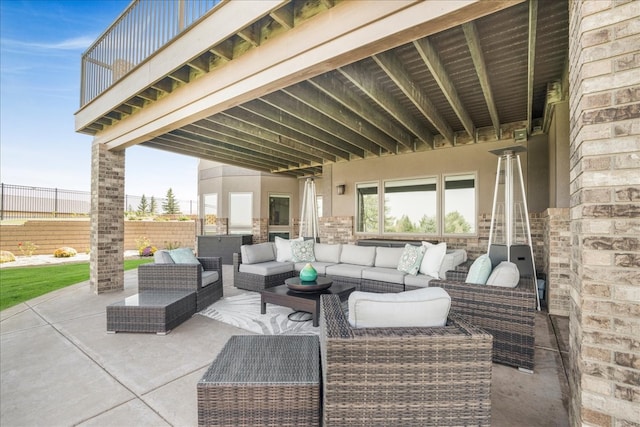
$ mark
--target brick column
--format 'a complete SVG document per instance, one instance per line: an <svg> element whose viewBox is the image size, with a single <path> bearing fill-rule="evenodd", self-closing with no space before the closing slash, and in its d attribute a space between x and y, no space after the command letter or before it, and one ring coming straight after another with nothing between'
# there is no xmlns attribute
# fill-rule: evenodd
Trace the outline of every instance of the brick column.
<svg viewBox="0 0 640 427"><path fill-rule="evenodd" d="M97 294L124 289L124 207L125 151L108 151L105 145L94 143L92 147L91 190L90 283L91 290Z"/></svg>
<svg viewBox="0 0 640 427"><path fill-rule="evenodd" d="M570 351L571 363L570 383L571 387L570 421L573 426L637 426L640 419L640 255L640 27L640 1L581 1L571 0L569 36L570 123L571 263Z"/></svg>

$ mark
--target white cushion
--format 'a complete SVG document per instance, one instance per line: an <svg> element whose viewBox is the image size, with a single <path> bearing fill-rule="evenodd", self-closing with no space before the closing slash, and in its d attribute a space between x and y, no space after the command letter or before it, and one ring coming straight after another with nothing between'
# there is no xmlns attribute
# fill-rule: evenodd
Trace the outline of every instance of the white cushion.
<svg viewBox="0 0 640 427"><path fill-rule="evenodd" d="M374 266L376 251L376 246L360 246L349 244L343 245L340 257L340 262L342 263L366 266Z"/></svg>
<svg viewBox="0 0 640 427"><path fill-rule="evenodd" d="M466 261L467 257L466 251L463 249L454 249L452 250L447 250L440 267L439 273L439 277L444 280L446 277L446 271L453 270L459 265Z"/></svg>
<svg viewBox="0 0 640 427"><path fill-rule="evenodd" d="M274 245L270 242L261 243L252 245L242 245L241 250L242 264L252 264L266 262L275 260Z"/></svg>
<svg viewBox="0 0 640 427"><path fill-rule="evenodd" d="M444 289L437 287L431 287L399 293L373 293L357 291L352 292L348 299L349 313L349 322L352 327L360 328L369 327L422 327L445 326L452 299Z"/></svg>
<svg viewBox="0 0 640 427"><path fill-rule="evenodd" d="M273 260L270 261L252 264L246 264L242 263L239 267L239 272L246 273L254 274L263 276L267 276L289 272L294 270L294 262L278 262Z"/></svg>
<svg viewBox="0 0 640 427"><path fill-rule="evenodd" d="M520 278L519 270L515 264L507 261L503 261L497 266L493 270L486 284L488 285L514 288L518 285Z"/></svg>
<svg viewBox="0 0 640 427"><path fill-rule="evenodd" d="M483 254L474 261L469 269L465 282L469 283L480 284L485 285L491 273L492 268L492 264L490 259L487 254Z"/></svg>
<svg viewBox="0 0 640 427"><path fill-rule="evenodd" d="M410 244L406 244L403 250L402 255L397 267L397 270L411 275L416 275L418 272L422 261L425 254L425 246L415 246Z"/></svg>
<svg viewBox="0 0 640 427"><path fill-rule="evenodd" d="M314 254L316 261L320 262L333 263L339 263L342 246L341 244L328 244L314 243Z"/></svg>
<svg viewBox="0 0 640 427"><path fill-rule="evenodd" d="M281 262L286 262L293 261L292 249L291 248L291 240L281 238L277 236L275 238L276 261ZM300 237L294 240L302 241L304 239Z"/></svg>
<svg viewBox="0 0 640 427"><path fill-rule="evenodd" d="M446 242L442 242L435 245L428 242L421 242L426 247L426 251L420 266L419 272L434 277L439 277L440 267L446 253Z"/></svg>
<svg viewBox="0 0 640 427"><path fill-rule="evenodd" d="M375 267L397 268L401 257L404 250L404 248L398 248L376 247Z"/></svg>
<svg viewBox="0 0 640 427"><path fill-rule="evenodd" d="M171 256L167 250L157 250L154 254L154 263L159 264L173 264L174 262L173 258Z"/></svg>

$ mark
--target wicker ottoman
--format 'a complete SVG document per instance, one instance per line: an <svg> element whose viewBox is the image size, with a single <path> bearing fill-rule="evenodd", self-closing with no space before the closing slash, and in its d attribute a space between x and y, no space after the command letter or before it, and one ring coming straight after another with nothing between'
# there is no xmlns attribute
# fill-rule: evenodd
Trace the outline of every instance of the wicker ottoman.
<svg viewBox="0 0 640 427"><path fill-rule="evenodd" d="M257 335L253 336L232 336L197 385L198 413L198 426L309 426L320 425L320 376L319 345L318 336L298 336L288 335L268 336Z"/></svg>
<svg viewBox="0 0 640 427"><path fill-rule="evenodd" d="M107 306L107 332L150 332L160 334L166 334L179 325L190 318L196 311L196 293L192 291L143 291L130 297Z"/></svg>

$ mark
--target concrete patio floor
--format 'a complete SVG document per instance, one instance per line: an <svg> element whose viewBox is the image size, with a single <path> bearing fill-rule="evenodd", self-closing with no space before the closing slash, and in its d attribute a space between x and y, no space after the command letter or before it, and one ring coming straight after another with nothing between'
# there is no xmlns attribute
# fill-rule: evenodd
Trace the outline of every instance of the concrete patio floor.
<svg viewBox="0 0 640 427"><path fill-rule="evenodd" d="M0 312L0 425L5 426L197 426L196 383L230 336L250 333L197 314L166 336L152 334L106 333L106 305L137 293L137 270L125 271L125 291L96 296L90 292L88 282L70 286ZM569 393L564 366L567 359L568 319L549 315L544 311L537 313L536 324L535 374L531 375L510 367L494 364L492 374L492 426L568 426L567 404ZM233 286L232 266L224 266L225 297L238 292Z"/></svg>

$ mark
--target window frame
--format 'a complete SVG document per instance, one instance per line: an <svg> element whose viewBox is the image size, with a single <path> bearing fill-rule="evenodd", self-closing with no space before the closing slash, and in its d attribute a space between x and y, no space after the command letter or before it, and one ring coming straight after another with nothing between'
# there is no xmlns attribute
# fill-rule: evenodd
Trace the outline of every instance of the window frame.
<svg viewBox="0 0 640 427"><path fill-rule="evenodd" d="M384 213L385 211L386 189L387 187L385 183L397 181L409 181L432 180L436 187L435 192L435 200L436 206L435 211L436 229L434 233L402 232L393 231L388 232L384 230L385 220L384 218L379 218L380 225L382 230L381 235L384 236L416 236L433 237L441 235L441 225L439 220L441 212L440 189L440 177L437 173L432 175L417 176L398 178L393 178L381 180L382 193L382 197L380 197L380 211Z"/></svg>
<svg viewBox="0 0 640 427"><path fill-rule="evenodd" d="M369 180L367 181L361 181L354 184L355 185L354 210L355 226L354 233L357 235L380 235L380 220L380 195L381 197L380 188L380 181L373 181ZM373 231L359 231L361 224L361 219L359 215L359 211L358 190L359 186L366 186L375 186L377 190L378 201L377 206L378 221L377 222L377 230Z"/></svg>
<svg viewBox="0 0 640 427"><path fill-rule="evenodd" d="M228 225L227 223L228 234L252 234L253 228L253 216L254 192L244 192L240 191L238 192L229 192L228 195ZM245 231L246 229L242 228L235 230L232 221L232 199L234 195L251 195L251 200L249 210L250 223L249 224L249 229Z"/></svg>

